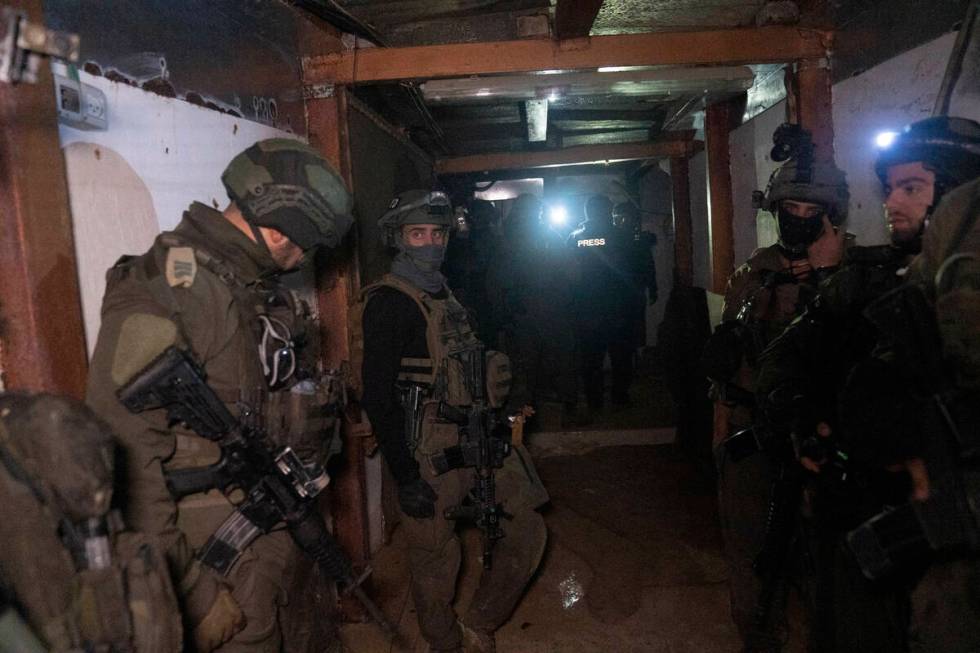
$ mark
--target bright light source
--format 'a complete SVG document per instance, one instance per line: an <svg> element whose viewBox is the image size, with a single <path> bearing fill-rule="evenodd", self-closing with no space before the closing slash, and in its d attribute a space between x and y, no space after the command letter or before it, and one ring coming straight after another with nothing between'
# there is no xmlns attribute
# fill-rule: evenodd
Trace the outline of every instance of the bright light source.
<svg viewBox="0 0 980 653"><path fill-rule="evenodd" d="M894 142L899 133L892 131L884 131L877 134L875 138L875 142L878 148L882 148L882 149L890 147Z"/></svg>
<svg viewBox="0 0 980 653"><path fill-rule="evenodd" d="M553 102L557 100L559 97L557 93L551 93L547 98L549 102Z"/></svg>
<svg viewBox="0 0 980 653"><path fill-rule="evenodd" d="M564 226L568 219L568 215L566 207L562 205L553 205L549 211L549 221L552 226Z"/></svg>

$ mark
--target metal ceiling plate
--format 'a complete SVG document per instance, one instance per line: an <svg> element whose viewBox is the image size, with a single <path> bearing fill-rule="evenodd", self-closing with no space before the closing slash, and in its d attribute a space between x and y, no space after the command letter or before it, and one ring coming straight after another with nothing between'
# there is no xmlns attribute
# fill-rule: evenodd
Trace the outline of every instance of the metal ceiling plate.
<svg viewBox="0 0 980 653"><path fill-rule="evenodd" d="M512 75L430 80L421 85L424 98L431 103L453 103L544 99L555 101L562 98L578 96L637 96L666 98L678 94L721 91L737 92L749 89L755 79L752 69L746 66L731 67L677 67L607 72L568 73L551 75Z"/></svg>

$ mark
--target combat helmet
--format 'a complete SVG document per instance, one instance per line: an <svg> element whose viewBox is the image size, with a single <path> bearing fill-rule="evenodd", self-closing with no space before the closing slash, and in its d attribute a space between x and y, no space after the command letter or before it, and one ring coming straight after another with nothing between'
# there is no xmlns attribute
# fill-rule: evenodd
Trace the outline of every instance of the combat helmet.
<svg viewBox="0 0 980 653"><path fill-rule="evenodd" d="M640 220L640 208L632 201L625 201L615 204L612 210L612 214L613 224L618 227L627 228L631 228L638 227Z"/></svg>
<svg viewBox="0 0 980 653"><path fill-rule="evenodd" d="M493 224L496 217L496 209L493 203L487 200L479 199L471 199L468 205L467 221L471 229L476 230L489 229Z"/></svg>
<svg viewBox="0 0 980 653"><path fill-rule="evenodd" d="M453 224L453 214L451 202L447 194L437 190L413 189L402 192L392 199L387 210L378 221L383 244L389 247L397 247L401 226L417 224L433 224L450 228Z"/></svg>
<svg viewBox="0 0 980 653"><path fill-rule="evenodd" d="M772 176L765 194L762 208L774 214L778 213L779 203L783 200L794 200L819 204L825 207L829 221L837 227L845 222L848 210L849 195L845 174L832 163L828 162L812 161L807 168L800 159L794 158L783 164Z"/></svg>
<svg viewBox="0 0 980 653"><path fill-rule="evenodd" d="M343 181L320 154L304 143L290 139L275 138L259 141L236 156L229 164L221 177L230 199L234 201L253 230L259 227L273 228L281 232L304 251L319 246L336 247L353 224L351 196Z"/></svg>
<svg viewBox="0 0 980 653"><path fill-rule="evenodd" d="M881 148L875 164L875 171L883 186L887 183L887 172L889 167L905 163L919 162L936 174L935 191L933 206L937 204L942 194L964 183L980 176L980 124L972 120L961 118L941 116L917 121L905 127L888 146Z"/></svg>

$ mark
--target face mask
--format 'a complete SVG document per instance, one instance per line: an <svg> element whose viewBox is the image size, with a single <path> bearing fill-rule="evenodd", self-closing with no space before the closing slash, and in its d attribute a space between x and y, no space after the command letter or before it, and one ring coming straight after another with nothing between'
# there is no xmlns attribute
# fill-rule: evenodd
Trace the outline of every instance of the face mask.
<svg viewBox="0 0 980 653"><path fill-rule="evenodd" d="M786 248L795 253L804 253L807 247L819 237L823 228L822 214L811 218L802 218L779 208L777 217L780 243Z"/></svg>
<svg viewBox="0 0 980 653"><path fill-rule="evenodd" d="M418 247L405 247L404 252L420 269L426 272L435 272L439 270L443 262L446 250L445 246L432 244Z"/></svg>

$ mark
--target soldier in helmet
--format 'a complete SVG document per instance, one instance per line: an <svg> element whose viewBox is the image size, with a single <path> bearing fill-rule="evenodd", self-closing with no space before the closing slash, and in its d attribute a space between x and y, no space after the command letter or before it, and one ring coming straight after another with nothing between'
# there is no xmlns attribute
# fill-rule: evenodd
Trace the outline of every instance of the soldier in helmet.
<svg viewBox="0 0 980 653"><path fill-rule="evenodd" d="M472 368L463 364L467 355L482 355L483 347L468 324L467 315L446 286L440 269L450 231L452 211L448 197L443 192L418 189L399 194L379 221L385 246L398 250L387 276L364 291L363 328L362 402L372 424L384 458L395 479L412 576L412 592L421 632L432 651L459 651L465 642L468 650L493 651L495 630L509 617L540 560L547 537L543 518L536 511L548 498L526 449L516 442L496 473L496 499L511 518L502 521L503 536L492 548L492 566L485 570L468 612L458 620L452 606L461 559L460 544L446 510L461 505L473 487L473 470L462 466L440 471L435 465L439 455L460 442L459 426L438 417L439 404L465 408L472 403ZM488 404L498 411L509 383L506 361L498 354L486 354Z"/></svg>
<svg viewBox="0 0 980 653"><path fill-rule="evenodd" d="M0 395L0 539L0 578L34 634L52 651L133 651L137 653L178 653L183 650L180 614L163 556L143 534L126 531L112 506L114 483L114 441L107 426L86 407L78 402L50 395ZM25 641L4 641L1 649L30 651Z"/></svg>
<svg viewBox="0 0 980 653"><path fill-rule="evenodd" d="M613 208L613 223L618 229L622 229L629 243L628 271L630 284L633 290L631 303L633 319L634 348L646 345L646 306L656 303L658 296L656 269L652 251L657 241L655 234L642 229L640 209L633 201L624 201L616 204Z"/></svg>
<svg viewBox="0 0 980 653"><path fill-rule="evenodd" d="M804 315L768 346L761 358L757 384L760 408L772 437L793 438L802 464L810 473L810 502L816 528L812 538L817 562L818 628L813 632L821 650L903 650L907 645L904 624L905 595L900 583L868 583L844 547L843 534L894 501L895 479L876 470L863 468L859 459L852 459L846 474L863 476L862 486L835 487L842 470L835 466L842 460L839 439L838 393L852 368L871 353L879 334L863 313L869 304L901 284L912 257L920 251L923 234L936 204L947 191L980 174L980 125L965 119L940 117L909 124L891 145L880 150L875 166L885 197L883 206L891 241L888 245L849 248L841 269L820 284L819 297L808 306Z"/></svg>
<svg viewBox="0 0 980 653"><path fill-rule="evenodd" d="M497 210L493 203L485 200L473 199L469 203L466 219L468 230L465 238L453 239L447 250L445 269L448 282L461 303L474 314L480 339L489 346L496 346L498 318L490 308L490 300L487 280L499 252L499 240L494 230L497 214Z"/></svg>
<svg viewBox="0 0 980 653"><path fill-rule="evenodd" d="M510 357L513 379L511 398L518 405L528 403L539 409L544 401L562 404L562 424L567 427L576 423L578 390L571 290L571 278L565 248L556 246L557 234L539 221L543 203L534 195L522 194L516 199L509 215L504 235L506 247L502 247L489 275L493 311L501 328L499 347Z"/></svg>
<svg viewBox="0 0 980 653"><path fill-rule="evenodd" d="M848 531L867 532L858 525L889 506L900 506L907 501L910 480L916 500L929 506L931 467L940 487L956 476L956 465L946 466L934 455L950 442L948 429L962 433L980 433L975 415L972 421L956 410L956 400L976 406L976 365L970 381L969 341L977 342L976 260L977 242L969 221L976 216L976 180L980 175L980 123L960 118L936 117L910 124L880 153L875 167L885 192L884 206L892 241L888 246L850 250L844 268L822 284L819 300L767 350L759 382L768 419L776 430L793 430L800 447L800 462L820 480L845 453L849 475L863 481L842 497L848 511L830 504L827 510L849 518L825 525L834 541L831 588L827 594L835 608L826 642L836 650L969 651L978 647L975 624L980 608L974 592L978 571L970 556L960 557L943 550L922 575L928 556L916 556L888 574L878 574L859 548L857 560L845 544ZM900 533L901 549L915 552L916 526L882 530L877 549L900 561L888 532ZM809 419L792 421L787 415L785 397L792 395ZM916 315L903 315L910 306L904 294L923 292L925 300ZM976 517L943 510L940 520L962 524L975 522ZM939 325L938 342L931 342L926 325ZM944 406L941 420L935 414L937 406ZM965 283L955 290L956 278ZM916 514L930 514L924 506Z"/></svg>
<svg viewBox="0 0 980 653"><path fill-rule="evenodd" d="M779 242L756 251L729 279L725 295L722 323L708 341L704 355L715 401L714 443L719 473L720 514L729 564L732 615L747 651L780 651L787 635L781 591L767 591L752 565L764 544L776 463L767 452L760 451L752 427L756 420L754 392L758 370L758 358L767 343L787 326L814 294L817 283L841 262L845 236L842 226L847 216L848 194L844 174L831 163L813 160L807 147L799 147L797 154L775 172L763 199L763 207L777 215Z"/></svg>
<svg viewBox="0 0 980 653"><path fill-rule="evenodd" d="M145 255L124 257L108 272L100 332L90 368L87 402L115 429L126 455L126 520L150 536L167 555L182 606L188 638L198 652L280 651L284 628L292 628L294 610L303 608L305 589L288 587L298 565L305 563L285 530L260 535L223 575L199 561L194 554L234 510L234 505L219 493L195 494L175 502L167 489L166 472L213 463L218 457L217 445L178 425L169 425L161 410L131 415L116 397L116 390L171 344L190 351L205 371L209 385L236 416L244 405L264 420L271 439L290 446L303 458L321 458L327 454L331 397L310 356L313 335L303 303L278 281L281 274L296 268L319 247L337 247L352 224L352 200L342 180L315 150L295 140L271 139L256 142L233 159L221 177L231 201L222 212L195 201L174 230L162 233ZM305 650L309 642L289 641L289 650Z"/></svg>

